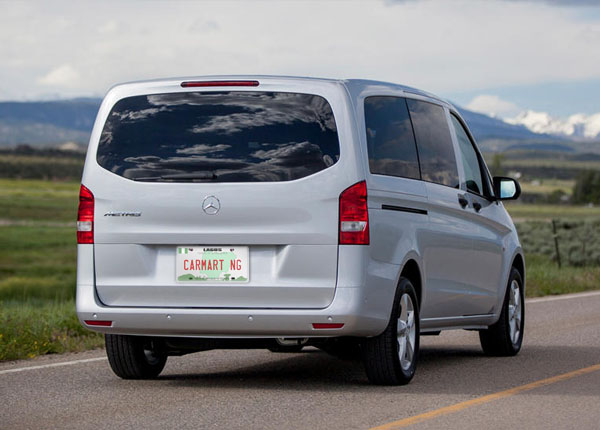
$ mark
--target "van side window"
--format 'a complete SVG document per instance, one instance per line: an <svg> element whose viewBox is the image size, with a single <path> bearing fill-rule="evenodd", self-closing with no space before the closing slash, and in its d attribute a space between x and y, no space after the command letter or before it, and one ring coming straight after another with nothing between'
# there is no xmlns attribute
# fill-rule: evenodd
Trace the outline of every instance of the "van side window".
<svg viewBox="0 0 600 430"><path fill-rule="evenodd" d="M451 115L452 122L459 145L465 173L465 177L467 190L480 195L484 194L483 176L482 175L478 156L466 131L458 119L453 115Z"/></svg>
<svg viewBox="0 0 600 430"><path fill-rule="evenodd" d="M406 101L404 98L385 96L374 96L365 98L365 119L369 160L370 173L416 179L420 179L420 173L416 145Z"/></svg>
<svg viewBox="0 0 600 430"><path fill-rule="evenodd" d="M407 99L408 106L414 129L418 150L421 172L423 180L440 184L455 188L459 187L458 172L454 150L450 132L443 107L432 103L411 99Z"/></svg>

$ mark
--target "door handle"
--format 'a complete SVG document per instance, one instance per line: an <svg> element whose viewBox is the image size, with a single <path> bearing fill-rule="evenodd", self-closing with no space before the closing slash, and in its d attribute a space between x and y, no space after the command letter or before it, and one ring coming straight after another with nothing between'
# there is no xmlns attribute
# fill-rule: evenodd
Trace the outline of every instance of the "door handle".
<svg viewBox="0 0 600 430"><path fill-rule="evenodd" d="M458 201L460 205L463 209L468 206L468 201L463 194L458 196Z"/></svg>
<svg viewBox="0 0 600 430"><path fill-rule="evenodd" d="M479 212L481 210L482 206L479 202L475 202L474 201L473 206L476 212Z"/></svg>

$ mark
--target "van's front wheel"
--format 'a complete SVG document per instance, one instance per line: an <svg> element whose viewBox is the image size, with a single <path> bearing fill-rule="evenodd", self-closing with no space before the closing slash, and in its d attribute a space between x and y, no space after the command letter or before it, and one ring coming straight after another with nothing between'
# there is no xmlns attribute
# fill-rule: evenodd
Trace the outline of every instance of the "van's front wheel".
<svg viewBox="0 0 600 430"><path fill-rule="evenodd" d="M365 340L363 344L363 361L368 378L372 383L380 385L405 385L414 377L419 350L419 332L420 328L418 303L415 290L409 279L401 278L397 291L390 320L384 332L377 336Z"/></svg>
<svg viewBox="0 0 600 430"><path fill-rule="evenodd" d="M161 372L166 364L167 356L164 352L159 351L154 344L151 338L140 336L131 336L106 334L105 337L106 350L109 363L114 373L118 376L124 379L151 379L157 377Z"/></svg>
<svg viewBox="0 0 600 430"><path fill-rule="evenodd" d="M506 291L504 300L499 319L495 324L479 332L481 346L486 355L497 356L515 356L520 350L522 345L524 330L525 304L524 301L524 288L521 274L514 268L512 268Z"/></svg>

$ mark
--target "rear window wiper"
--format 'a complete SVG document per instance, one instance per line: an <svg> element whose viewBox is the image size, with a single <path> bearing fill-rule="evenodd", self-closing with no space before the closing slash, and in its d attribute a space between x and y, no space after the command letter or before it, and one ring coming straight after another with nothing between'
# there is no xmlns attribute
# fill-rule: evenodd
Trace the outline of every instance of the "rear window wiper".
<svg viewBox="0 0 600 430"><path fill-rule="evenodd" d="M142 177L132 178L136 181L162 181L160 180L169 181L189 181L204 180L208 181L217 179L217 175L211 171L205 171L201 172L185 173L177 174L173 174L156 176L148 177Z"/></svg>

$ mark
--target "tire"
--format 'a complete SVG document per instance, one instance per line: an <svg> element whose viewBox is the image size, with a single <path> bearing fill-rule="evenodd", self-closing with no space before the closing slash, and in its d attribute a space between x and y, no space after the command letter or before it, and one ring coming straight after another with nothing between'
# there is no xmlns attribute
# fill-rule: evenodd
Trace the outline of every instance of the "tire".
<svg viewBox="0 0 600 430"><path fill-rule="evenodd" d="M514 268L512 268L508 283L500 316L498 321L487 329L479 331L479 335L482 348L485 354L491 356L514 356L520 351L522 344L524 332L525 311L524 294L524 288L521 274Z"/></svg>
<svg viewBox="0 0 600 430"><path fill-rule="evenodd" d="M139 336L131 336L106 334L105 337L106 350L109 363L114 373L122 379L149 379L156 378L161 372L166 364L167 356L166 354L157 350L151 338Z"/></svg>
<svg viewBox="0 0 600 430"><path fill-rule="evenodd" d="M414 287L408 279L401 277L396 293L389 323L384 332L377 336L365 340L362 345L363 361L367 377L371 383L379 385L404 385L410 382L415 373L419 352L419 334L420 326L418 302Z"/></svg>

